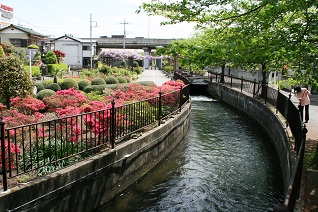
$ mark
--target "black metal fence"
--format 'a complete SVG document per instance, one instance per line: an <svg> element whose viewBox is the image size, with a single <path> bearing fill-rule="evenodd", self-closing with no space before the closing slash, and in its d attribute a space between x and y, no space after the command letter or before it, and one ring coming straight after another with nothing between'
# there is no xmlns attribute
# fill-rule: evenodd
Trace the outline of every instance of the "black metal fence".
<svg viewBox="0 0 318 212"><path fill-rule="evenodd" d="M292 176L289 183L288 190L283 203L275 204L273 211L294 211L295 206L296 202L299 197L299 193L301 184L301 177L303 166L303 162L305 147L307 129L302 124L301 118L297 107L291 100L291 93L287 96L282 93L281 91L268 86L268 84L263 84L260 82L245 80L242 78L238 78L217 73L209 73L208 79L210 82L214 82L221 83L232 88L239 89L242 93L243 91L253 95L253 97L264 99L265 103L269 103L276 108L276 113L279 111L286 119L295 140L294 149L297 153L296 164L292 172Z"/></svg>
<svg viewBox="0 0 318 212"><path fill-rule="evenodd" d="M37 176L46 174L72 164L84 158L114 147L117 144L136 136L137 132L146 127L160 125L161 120L172 114L176 113L182 109L185 104L189 101L190 86L187 85L180 90L165 94L159 93L158 97L153 98L117 107L116 108L114 100L109 108L102 110L85 113L73 116L69 116L44 122L40 122L32 124L10 128L6 128L4 122L0 120L1 160L2 187L5 192L8 188L8 180L12 179L27 173L32 174Z"/></svg>

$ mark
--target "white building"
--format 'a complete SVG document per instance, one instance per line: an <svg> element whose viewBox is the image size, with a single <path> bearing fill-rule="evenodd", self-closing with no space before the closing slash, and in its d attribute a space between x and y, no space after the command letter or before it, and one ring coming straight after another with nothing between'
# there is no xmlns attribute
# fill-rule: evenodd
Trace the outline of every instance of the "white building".
<svg viewBox="0 0 318 212"><path fill-rule="evenodd" d="M75 38L70 35L65 35L51 41L54 45L54 50L59 50L65 53L66 53L63 63L65 63L69 65L70 69L74 69L89 68L94 64L91 64L91 60L95 54L96 48L96 41L92 41L92 42L86 40L82 40L78 38Z"/></svg>

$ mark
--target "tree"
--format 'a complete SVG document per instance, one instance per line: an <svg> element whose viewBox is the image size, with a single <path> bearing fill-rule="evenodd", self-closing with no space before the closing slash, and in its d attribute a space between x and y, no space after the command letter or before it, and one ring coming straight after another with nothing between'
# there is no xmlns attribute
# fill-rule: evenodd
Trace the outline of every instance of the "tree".
<svg viewBox="0 0 318 212"><path fill-rule="evenodd" d="M22 61L18 57L9 56L5 57L2 57L0 61L0 100L6 104L7 108L10 108L10 98L19 96L22 98L32 93L32 86L28 72L24 68Z"/></svg>
<svg viewBox="0 0 318 212"><path fill-rule="evenodd" d="M44 61L46 64L57 64L57 60L58 61L56 56L54 52L53 51L49 51L45 56Z"/></svg>
<svg viewBox="0 0 318 212"><path fill-rule="evenodd" d="M266 76L266 72L273 69L278 70L282 70L282 66L287 64L293 68L295 73L304 70L312 74L307 81L303 78L298 80L305 81L311 85L316 84L317 74L317 51L318 31L317 24L318 20L317 15L317 2L313 0L286 0L280 1L276 0L272 1L241 0L237 1L230 0L226 1L204 0L201 1L191 0L169 1L153 0L149 3L143 3L138 12L142 10L146 11L150 15L159 15L168 19L161 24L171 24L183 22L196 22L198 27L205 28L214 28L219 30L220 36L226 37L229 29L233 32L236 32L238 36L230 42L227 48L235 52L233 60L237 63L240 58L239 66L252 66L257 67L260 63L264 78ZM293 77L302 75L296 74Z"/></svg>

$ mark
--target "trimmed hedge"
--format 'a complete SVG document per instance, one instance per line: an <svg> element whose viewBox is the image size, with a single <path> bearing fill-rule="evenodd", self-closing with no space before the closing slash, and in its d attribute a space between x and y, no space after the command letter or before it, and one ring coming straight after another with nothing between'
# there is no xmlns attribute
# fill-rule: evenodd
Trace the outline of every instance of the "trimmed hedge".
<svg viewBox="0 0 318 212"><path fill-rule="evenodd" d="M72 78L68 78L66 79L62 82L60 86L62 90L66 90L72 88L76 89L77 91L79 88L78 84L76 80Z"/></svg>
<svg viewBox="0 0 318 212"><path fill-rule="evenodd" d="M91 85L91 81L87 80L88 79L85 79L78 81L79 90L83 91L85 87L90 86Z"/></svg>
<svg viewBox="0 0 318 212"><path fill-rule="evenodd" d="M46 97L51 96L55 94L55 91L54 91L50 89L44 89L37 93L36 98L41 100Z"/></svg>
<svg viewBox="0 0 318 212"><path fill-rule="evenodd" d="M119 82L120 83L127 83L127 82L126 78L122 77L117 77L117 79Z"/></svg>
<svg viewBox="0 0 318 212"><path fill-rule="evenodd" d="M97 93L102 94L105 88L106 88L106 84L102 85L93 85L87 86L84 88L84 92L86 93L95 92L99 92Z"/></svg>
<svg viewBox="0 0 318 212"><path fill-rule="evenodd" d="M63 63L59 64L48 64L48 73L50 74L54 74L54 70L61 70L61 69L65 71L68 71L68 65Z"/></svg>
<svg viewBox="0 0 318 212"><path fill-rule="evenodd" d="M50 89L56 92L57 91L61 90L61 87L56 83L52 83L48 85L47 88L48 89Z"/></svg>
<svg viewBox="0 0 318 212"><path fill-rule="evenodd" d="M44 85L40 82L36 82L35 85L37 89L37 93L38 92L45 89Z"/></svg>
<svg viewBox="0 0 318 212"><path fill-rule="evenodd" d="M106 83L104 79L100 78L97 78L93 79L93 80L91 84L92 85L105 85Z"/></svg>
<svg viewBox="0 0 318 212"><path fill-rule="evenodd" d="M31 66L32 73L32 77L37 77L41 76L41 70L39 66ZM30 71L30 66L26 65L27 66L24 66L28 74Z"/></svg>
<svg viewBox="0 0 318 212"><path fill-rule="evenodd" d="M111 77L107 77L105 81L107 85L108 84L118 84L119 83L118 79L115 78L115 77L109 76Z"/></svg>

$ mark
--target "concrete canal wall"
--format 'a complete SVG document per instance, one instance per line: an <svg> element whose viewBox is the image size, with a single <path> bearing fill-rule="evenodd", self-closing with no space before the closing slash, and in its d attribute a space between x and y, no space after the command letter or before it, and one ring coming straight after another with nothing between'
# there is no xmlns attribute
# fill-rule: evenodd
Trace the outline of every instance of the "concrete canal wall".
<svg viewBox="0 0 318 212"><path fill-rule="evenodd" d="M278 155L283 177L285 193L287 192L289 182L295 162L295 157L292 145L294 143L294 139L290 130L286 126L286 121L282 115L276 113L276 108L275 108L269 104L264 105L264 100L260 100L251 96L251 94L243 93L238 90L226 87L221 84L210 82L207 88L207 93L211 95L219 98L223 101L239 109L247 114L257 121L264 129L270 137L274 143Z"/></svg>
<svg viewBox="0 0 318 212"><path fill-rule="evenodd" d="M0 194L0 211L74 211L79 212L91 211L120 193L126 188L142 176L173 150L185 135L189 126L191 105L187 104L185 108L173 118L168 119L158 127L142 134L138 139L132 139L126 142L116 146L113 150L103 152L98 155L57 172L8 191Z"/></svg>

